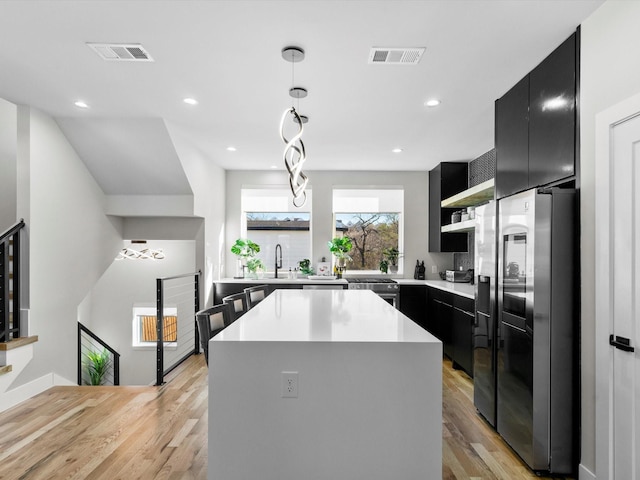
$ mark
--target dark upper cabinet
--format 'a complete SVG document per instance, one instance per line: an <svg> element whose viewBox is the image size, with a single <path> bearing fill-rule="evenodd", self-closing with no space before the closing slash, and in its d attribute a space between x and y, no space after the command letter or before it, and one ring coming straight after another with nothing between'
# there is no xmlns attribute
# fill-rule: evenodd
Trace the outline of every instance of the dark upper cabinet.
<svg viewBox="0 0 640 480"><path fill-rule="evenodd" d="M429 172L429 252L466 252L468 248L467 233L441 233L441 227L451 223L451 216L453 212L460 209L452 208L441 208L441 201L467 189L468 181L468 164L464 162L443 162Z"/></svg>
<svg viewBox="0 0 640 480"><path fill-rule="evenodd" d="M577 37L574 33L531 72L495 103L496 176L495 181L496 199L531 188L557 182L575 175L576 115L577 72L576 67Z"/></svg>
<svg viewBox="0 0 640 480"><path fill-rule="evenodd" d="M530 73L529 149L529 184L533 186L544 185L575 174L576 95L576 36L575 33Z"/></svg>
<svg viewBox="0 0 640 480"><path fill-rule="evenodd" d="M529 76L526 76L508 92L495 102L495 142L497 155L495 184L496 198L501 198L527 189L529 184Z"/></svg>

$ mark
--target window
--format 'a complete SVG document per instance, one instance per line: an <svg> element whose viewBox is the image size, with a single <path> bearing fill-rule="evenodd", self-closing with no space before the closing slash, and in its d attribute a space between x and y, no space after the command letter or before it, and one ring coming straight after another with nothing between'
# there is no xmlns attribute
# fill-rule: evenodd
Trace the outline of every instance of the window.
<svg viewBox="0 0 640 480"><path fill-rule="evenodd" d="M269 188L253 189L242 189L242 235L260 246L260 252L257 256L264 264L267 271L274 271L276 245L281 245L282 251L282 267L284 271L297 267L300 260L311 257L311 191L307 188L307 200L305 206L301 209L294 207L291 202L291 194L289 190L279 188L267 189Z"/></svg>
<svg viewBox="0 0 640 480"><path fill-rule="evenodd" d="M385 249L394 248L402 252L402 221L404 190L395 188L387 189L372 188L370 189L334 189L333 194L333 207L336 224L335 236L345 235L352 239L353 247L349 255L353 258L346 270L379 273L379 265ZM402 259L398 263L398 272L402 274Z"/></svg>
<svg viewBox="0 0 640 480"><path fill-rule="evenodd" d="M155 348L157 340L156 319L156 307L134 307L133 312L133 347L151 347ZM163 319L163 334L165 346L177 346L177 307L164 308Z"/></svg>

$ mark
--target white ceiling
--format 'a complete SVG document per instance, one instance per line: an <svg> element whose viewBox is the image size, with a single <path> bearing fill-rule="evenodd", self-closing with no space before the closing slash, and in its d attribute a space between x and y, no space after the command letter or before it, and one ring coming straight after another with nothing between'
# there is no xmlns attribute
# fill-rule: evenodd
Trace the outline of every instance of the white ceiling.
<svg viewBox="0 0 640 480"><path fill-rule="evenodd" d="M310 118L303 135L308 157L304 170L428 170L441 161L470 160L493 148L493 103L565 39L601 4L603 0L495 1L474 0L416 1L241 1L57 1L0 0L0 96L12 102L34 106L54 117L107 194L189 192L189 187L178 160L183 141L225 169L269 169L273 164L282 169L282 146L278 127L283 110L292 105ZM155 62L105 62L86 46L86 42L141 43ZM369 65L367 59L371 47L427 47L419 65ZM292 84L292 65L281 58L282 47L295 44L305 49L307 58L294 66L295 84L309 89L309 97L294 102L287 93ZM125 172L135 175L147 174L145 188L138 181L127 184ZM434 96L443 102L438 108L427 108L422 104ZM192 107L181 102L184 97L195 97L200 103ZM79 98L91 105L85 111L73 105ZM404 150L398 155L391 152L396 146ZM225 149L231 145L238 149L233 153ZM189 133L171 136L172 131Z"/></svg>

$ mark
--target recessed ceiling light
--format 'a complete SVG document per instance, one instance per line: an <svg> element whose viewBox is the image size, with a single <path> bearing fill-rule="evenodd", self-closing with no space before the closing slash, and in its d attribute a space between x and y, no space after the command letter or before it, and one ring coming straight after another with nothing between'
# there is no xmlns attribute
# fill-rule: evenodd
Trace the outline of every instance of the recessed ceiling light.
<svg viewBox="0 0 640 480"><path fill-rule="evenodd" d="M394 153L401 153L403 150L400 148L395 148L391 151Z"/></svg>
<svg viewBox="0 0 640 480"><path fill-rule="evenodd" d="M270 169L271 168L272 169L276 169L279 168L275 165L271 165Z"/></svg>
<svg viewBox="0 0 640 480"><path fill-rule="evenodd" d="M80 108L89 108L89 106L86 102L79 100L75 102L74 105Z"/></svg>
<svg viewBox="0 0 640 480"><path fill-rule="evenodd" d="M198 101L192 98L185 98L184 97L183 102L190 105L197 105L198 103Z"/></svg>
<svg viewBox="0 0 640 480"><path fill-rule="evenodd" d="M236 147L230 146L229 146L225 149L230 152L235 152L237 150Z"/></svg>
<svg viewBox="0 0 640 480"><path fill-rule="evenodd" d="M428 107L435 107L441 104L440 100L436 99L430 99L425 102L424 105Z"/></svg>

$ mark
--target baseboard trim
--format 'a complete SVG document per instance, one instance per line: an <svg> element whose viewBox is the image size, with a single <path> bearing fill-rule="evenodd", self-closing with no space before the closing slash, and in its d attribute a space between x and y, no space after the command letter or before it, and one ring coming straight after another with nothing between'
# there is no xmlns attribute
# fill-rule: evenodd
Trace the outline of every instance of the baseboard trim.
<svg viewBox="0 0 640 480"><path fill-rule="evenodd" d="M578 476L579 480L596 480L596 475L589 470L581 464L579 465L579 469Z"/></svg>
<svg viewBox="0 0 640 480"><path fill-rule="evenodd" d="M0 394L0 413L8 409L41 393L54 386L62 385L67 386L77 384L52 372L44 375L38 378L18 387Z"/></svg>

